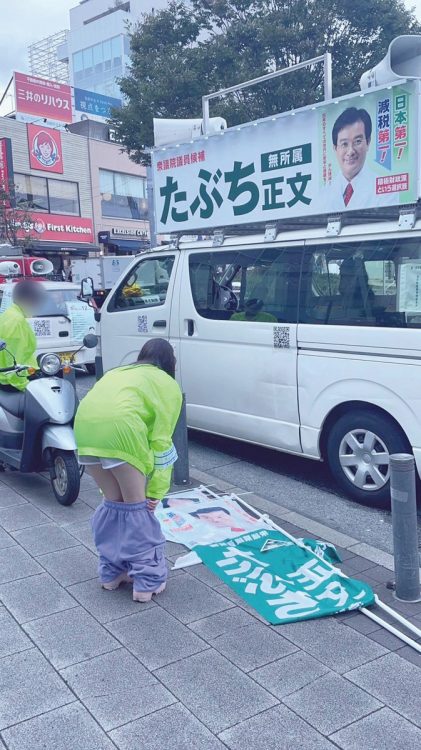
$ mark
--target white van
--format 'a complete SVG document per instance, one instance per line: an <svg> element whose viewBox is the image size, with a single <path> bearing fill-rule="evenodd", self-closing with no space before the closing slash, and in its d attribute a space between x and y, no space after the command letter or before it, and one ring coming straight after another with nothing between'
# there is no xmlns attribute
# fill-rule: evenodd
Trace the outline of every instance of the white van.
<svg viewBox="0 0 421 750"><path fill-rule="evenodd" d="M44 288L45 296L43 307L36 317L27 319L34 331L37 338L37 352L38 361L43 354L53 352L58 354L63 362L68 361L75 351L81 349L76 356L75 363L86 366L89 372L95 373L95 350L82 348L83 338L87 333L95 333L94 309L78 299L80 292L80 285L67 282L36 281ZM0 284L0 313L4 311L12 302L13 281Z"/></svg>
<svg viewBox="0 0 421 750"><path fill-rule="evenodd" d="M138 256L102 307L100 329L104 370L134 361L144 342L154 336L169 338L177 353L177 377L187 397L189 427L320 460L326 460L339 485L356 500L381 501L389 495L389 453L412 450L421 472L421 220L412 229L401 230L397 220L345 226L338 236L328 236L326 227L278 233L274 240L265 241L265 235L226 237L217 248L212 241L188 242ZM157 263L164 273L156 274Z"/></svg>

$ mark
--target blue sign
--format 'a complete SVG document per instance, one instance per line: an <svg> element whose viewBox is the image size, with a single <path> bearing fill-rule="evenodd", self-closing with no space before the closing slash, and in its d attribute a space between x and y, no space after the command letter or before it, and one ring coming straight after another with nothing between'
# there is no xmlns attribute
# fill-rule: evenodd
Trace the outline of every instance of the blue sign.
<svg viewBox="0 0 421 750"><path fill-rule="evenodd" d="M111 108L118 108L122 106L122 102L120 99L93 92L83 90L74 87L75 110L86 114L86 116L93 115L97 117L101 117L107 119L111 117Z"/></svg>

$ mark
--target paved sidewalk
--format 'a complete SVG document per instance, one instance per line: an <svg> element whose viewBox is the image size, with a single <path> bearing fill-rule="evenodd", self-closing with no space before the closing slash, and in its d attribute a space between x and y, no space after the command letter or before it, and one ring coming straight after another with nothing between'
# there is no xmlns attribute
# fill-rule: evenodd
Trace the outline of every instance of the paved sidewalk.
<svg viewBox="0 0 421 750"><path fill-rule="evenodd" d="M418 750L421 746L421 657L359 612L272 628L202 565L172 573L167 591L150 604L134 604L129 585L111 593L101 590L96 579L96 561L88 520L101 498L87 477L80 498L72 508L59 507L43 477L0 474L0 749L18 750L222 750L263 750L326 750L337 747L346 750ZM384 583L392 577L390 571L376 563L374 551L342 536L343 571L370 583L382 598L421 626L421 605L396 604ZM292 534L319 536L319 530L310 520L306 529L291 522L291 512L280 511L280 524ZM166 550L171 562L185 549L169 542ZM246 494L248 502L264 505L262 500Z"/></svg>

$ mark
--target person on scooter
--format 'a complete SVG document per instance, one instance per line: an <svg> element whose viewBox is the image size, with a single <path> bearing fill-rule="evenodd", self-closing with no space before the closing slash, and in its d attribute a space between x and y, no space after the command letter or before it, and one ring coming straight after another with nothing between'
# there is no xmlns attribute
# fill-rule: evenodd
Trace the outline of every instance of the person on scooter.
<svg viewBox="0 0 421 750"><path fill-rule="evenodd" d="M178 457L171 439L181 410L182 398L180 389L175 380L175 356L171 346L165 339L152 339L144 345L135 364L114 369L104 375L80 403L75 420L75 436L79 454L79 461L93 478L104 495L104 502L97 508L92 521L94 540L99 553L99 578L104 589L115 590L122 582L134 580L133 601L146 602L166 588L167 570L164 554L165 539L153 511L170 487L172 465Z"/></svg>
<svg viewBox="0 0 421 750"><path fill-rule="evenodd" d="M38 364L35 354L36 350L36 337L26 318L33 316L43 299L42 289L38 281L24 280L14 284L13 295L13 303L5 312L0 315L0 340L5 340L8 349L0 352L0 369L13 366L13 356L17 363L38 370ZM6 373L0 373L0 387L20 391L25 390L28 382L28 374L26 370L18 374L14 372Z"/></svg>

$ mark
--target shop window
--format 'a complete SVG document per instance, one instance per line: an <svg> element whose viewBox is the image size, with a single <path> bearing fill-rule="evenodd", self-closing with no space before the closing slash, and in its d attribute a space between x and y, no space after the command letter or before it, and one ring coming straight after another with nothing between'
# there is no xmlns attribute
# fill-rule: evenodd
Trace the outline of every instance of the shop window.
<svg viewBox="0 0 421 750"><path fill-rule="evenodd" d="M49 204L51 213L75 215L76 216L80 216L79 201L79 195L77 183L60 180L48 180Z"/></svg>
<svg viewBox="0 0 421 750"><path fill-rule="evenodd" d="M131 175L100 169L100 185L102 217L144 220L148 218L148 208L146 188L146 178L139 176Z"/></svg>
<svg viewBox="0 0 421 750"><path fill-rule="evenodd" d="M17 206L27 210L42 211L48 212L49 209L48 200L47 179L29 175L15 174L15 179L16 200Z"/></svg>

